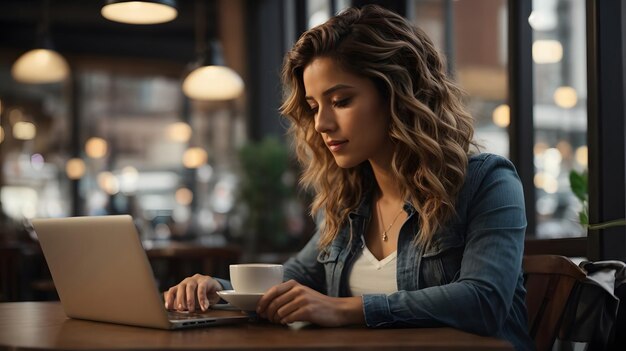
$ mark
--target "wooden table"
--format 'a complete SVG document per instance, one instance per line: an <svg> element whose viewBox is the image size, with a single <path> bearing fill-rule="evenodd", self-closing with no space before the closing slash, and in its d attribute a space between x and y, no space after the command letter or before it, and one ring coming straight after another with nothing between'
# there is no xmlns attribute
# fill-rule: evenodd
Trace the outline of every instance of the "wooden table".
<svg viewBox="0 0 626 351"><path fill-rule="evenodd" d="M176 331L160 330L69 319L65 315L59 302L19 302L19 303L0 303L0 349L17 350L100 349L153 350L193 349L218 350L335 350L447 350L514 350L508 342L494 338L478 336L450 328L369 329L360 327L346 328L323 328L310 326L299 329L259 322Z"/></svg>

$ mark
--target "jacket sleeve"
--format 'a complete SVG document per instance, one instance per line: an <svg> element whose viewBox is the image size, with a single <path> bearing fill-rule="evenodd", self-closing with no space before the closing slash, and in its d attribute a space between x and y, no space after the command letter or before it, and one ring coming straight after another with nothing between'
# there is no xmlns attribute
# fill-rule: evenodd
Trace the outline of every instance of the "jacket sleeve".
<svg viewBox="0 0 626 351"><path fill-rule="evenodd" d="M466 241L458 279L449 284L425 288L417 291L400 291L388 296L383 294L363 295L366 324L371 327L408 326L438 326L445 325L483 335L496 335L505 323L513 302L516 287L520 278L526 220L522 187L513 165L506 159L493 155L486 158L470 178L466 180L474 191L467 209Z"/></svg>

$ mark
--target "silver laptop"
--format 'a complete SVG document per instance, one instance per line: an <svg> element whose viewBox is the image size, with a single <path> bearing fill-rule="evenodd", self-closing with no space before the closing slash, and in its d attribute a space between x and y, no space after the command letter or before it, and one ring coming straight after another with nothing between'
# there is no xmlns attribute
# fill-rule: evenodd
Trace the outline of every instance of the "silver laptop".
<svg viewBox="0 0 626 351"><path fill-rule="evenodd" d="M241 311L217 309L211 309L204 313L192 313L168 312L164 307L163 298L159 292L148 260L131 217L127 215L118 216L79 217L50 219L33 219L32 223L39 240L61 302L67 316L73 318L165 329L173 329L223 324L246 321L250 318Z"/></svg>

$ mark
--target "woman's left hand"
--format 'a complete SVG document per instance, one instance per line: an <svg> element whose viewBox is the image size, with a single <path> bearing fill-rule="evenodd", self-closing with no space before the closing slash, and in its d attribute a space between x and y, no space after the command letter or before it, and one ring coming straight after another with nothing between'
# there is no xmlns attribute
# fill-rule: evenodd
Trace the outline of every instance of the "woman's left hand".
<svg viewBox="0 0 626 351"><path fill-rule="evenodd" d="M275 323L285 324L297 321L305 321L324 326L339 326L351 324L364 324L362 301L361 297L340 298L330 297L322 294L293 280L290 280L269 289L259 301L257 307L257 313L263 318Z"/></svg>

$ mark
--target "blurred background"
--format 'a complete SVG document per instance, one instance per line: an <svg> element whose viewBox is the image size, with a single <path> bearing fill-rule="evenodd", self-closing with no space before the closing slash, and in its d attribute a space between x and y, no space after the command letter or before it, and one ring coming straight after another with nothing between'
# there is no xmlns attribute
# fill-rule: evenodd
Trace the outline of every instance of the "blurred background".
<svg viewBox="0 0 626 351"><path fill-rule="evenodd" d="M279 262L302 247L315 230L308 213L310 195L297 189L299 171L284 135L286 124L277 111L281 100L279 74L283 55L303 31L321 23L347 6L376 2L403 15L425 30L446 57L449 72L467 93L466 102L476 121L476 138L486 151L509 157L512 136L509 91L510 11L507 0L417 0L395 1L305 0L206 0L148 1L163 6L175 5L174 15L166 10L162 23L140 24L119 22L150 21L136 18L117 18L105 12L105 5L118 5L124 1L44 0L0 0L0 239L4 271L0 300L48 299L56 297L28 220L37 217L60 217L84 215L131 214L163 289L196 270L223 275L228 262L247 261ZM528 193L529 238L544 239L586 236L577 219L582 206L571 191L568 176L570 170L587 170L586 10L584 0L535 0L526 24L532 33L532 140L525 141L533 169L519 169L530 178ZM193 70L202 66L224 70L199 72Z"/></svg>

